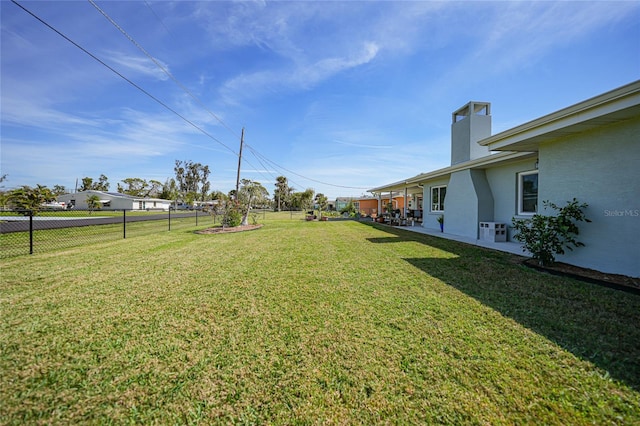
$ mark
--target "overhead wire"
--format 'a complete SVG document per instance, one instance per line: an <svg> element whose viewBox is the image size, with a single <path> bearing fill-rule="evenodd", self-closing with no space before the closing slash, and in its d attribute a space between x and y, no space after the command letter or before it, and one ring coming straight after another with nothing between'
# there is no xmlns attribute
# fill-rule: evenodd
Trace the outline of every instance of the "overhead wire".
<svg viewBox="0 0 640 426"><path fill-rule="evenodd" d="M101 8L97 4L94 0L86 0L99 12L115 27L137 48L146 56L164 73L176 84L202 107L206 111L235 136L238 136L222 119L208 109L206 105L185 86L152 55L148 52L123 28ZM338 185L313 179L287 169L268 159L264 156L261 156L275 166L281 169L307 180L325 185L342 188L351 189L369 189L362 187L354 187L342 185ZM251 151L256 157L257 149L250 147ZM164 25L158 16L152 11L157 19ZM151 6L144 0L149 8ZM246 142L244 146L249 147ZM269 171L265 166L265 171Z"/></svg>
<svg viewBox="0 0 640 426"><path fill-rule="evenodd" d="M155 17L160 23L168 34L172 35L172 34L161 19L160 18L147 0L144 0L144 2L148 8L152 13Z"/></svg>
<svg viewBox="0 0 640 426"><path fill-rule="evenodd" d="M140 86L108 64L27 8L21 4L16 0L10 0L17 6L80 50L138 90L206 136L222 146L238 157L239 154L221 141L158 98ZM92 0L88 0L106 19L120 31L157 66L167 75L184 91L195 100L211 115L235 136L237 136L234 132L225 122L212 112L208 110L205 105L182 84L163 66L138 43ZM265 156L259 153L256 149L245 143L245 144L257 159L261 158L266 162L280 169L306 180L332 187L351 189L369 189L362 187L353 187L325 182L302 175L286 168L276 163ZM269 173L268 168L264 166L263 162L259 160L264 169ZM258 169L245 159L241 159L246 162L257 170ZM303 187L289 179L295 185Z"/></svg>
<svg viewBox="0 0 640 426"><path fill-rule="evenodd" d="M281 168L266 157L261 154L251 146L247 144L245 145L267 171L268 171L268 167L262 163L261 158L265 161L272 164L272 168L278 168L282 169L286 171L286 169ZM303 190L304 186L300 184L288 177L287 179L289 183L293 184L295 189L296 186L301 190ZM274 180L277 180L277 177L270 174Z"/></svg>
<svg viewBox="0 0 640 426"><path fill-rule="evenodd" d="M153 56L142 47L137 41L102 9L98 6L94 0L86 0L99 12L116 28L137 48L146 56L165 74L186 93L193 99L209 114L214 118L236 137L239 136L219 117L207 108L207 106L184 85Z"/></svg>
<svg viewBox="0 0 640 426"><path fill-rule="evenodd" d="M106 63L57 29L48 23L31 11L19 3L15 0L10 0L16 5L50 29L78 48L93 59L114 73L134 87L171 112L196 129L213 140L226 148L236 155L238 154L205 130L200 127L188 119L165 103Z"/></svg>
<svg viewBox="0 0 640 426"><path fill-rule="evenodd" d="M325 185L332 186L340 188L353 189L370 189L363 187L357 187L341 185L333 184L325 182L315 179L304 176L297 173L282 166L263 156L264 160L270 163L274 166L278 168L300 177L307 180L317 183ZM253 153L254 149L247 144L244 146L249 148ZM262 154L257 153L260 155Z"/></svg>

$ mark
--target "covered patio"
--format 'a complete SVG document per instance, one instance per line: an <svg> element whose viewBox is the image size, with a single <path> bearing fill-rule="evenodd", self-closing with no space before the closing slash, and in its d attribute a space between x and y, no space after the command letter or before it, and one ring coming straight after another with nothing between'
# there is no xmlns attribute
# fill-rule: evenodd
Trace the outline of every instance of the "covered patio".
<svg viewBox="0 0 640 426"><path fill-rule="evenodd" d="M530 257L529 253L523 251L521 243L508 241L504 242L498 242L472 238L456 235L446 233L424 227L415 222L408 221L407 226L401 226L402 229L413 232L423 234L455 241L504 252L506 252L517 255ZM387 224L390 226L399 226Z"/></svg>
<svg viewBox="0 0 640 426"><path fill-rule="evenodd" d="M407 181L404 181L378 188L375 188L369 191L378 199L377 218L382 218L381 223L386 223L392 225L407 225L421 223L423 219L423 186L416 183L411 184ZM402 197L403 202L399 206L395 199Z"/></svg>

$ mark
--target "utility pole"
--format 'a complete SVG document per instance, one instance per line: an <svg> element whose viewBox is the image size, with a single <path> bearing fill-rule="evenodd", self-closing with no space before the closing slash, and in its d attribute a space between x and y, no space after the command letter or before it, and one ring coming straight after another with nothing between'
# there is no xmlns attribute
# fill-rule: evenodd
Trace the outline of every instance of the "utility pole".
<svg viewBox="0 0 640 426"><path fill-rule="evenodd" d="M238 199L239 190L240 176L241 162L242 158L242 154L244 135L244 127L242 128L241 137L239 155L237 173L236 188L236 192L235 197L237 201Z"/></svg>

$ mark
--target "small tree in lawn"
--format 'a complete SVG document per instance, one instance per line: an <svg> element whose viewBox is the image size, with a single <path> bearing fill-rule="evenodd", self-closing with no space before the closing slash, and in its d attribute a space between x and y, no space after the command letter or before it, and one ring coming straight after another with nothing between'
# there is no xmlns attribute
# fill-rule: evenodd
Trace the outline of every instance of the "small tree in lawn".
<svg viewBox="0 0 640 426"><path fill-rule="evenodd" d="M252 207L252 203L259 202L258 204L263 203L265 199L267 199L269 195L267 190L258 182L247 179L241 179L241 186L238 192L237 197L238 207L241 212L241 225L246 226L248 225L248 218Z"/></svg>
<svg viewBox="0 0 640 426"><path fill-rule="evenodd" d="M328 199L324 194L320 193L317 193L315 197L315 202L317 203L320 214L320 217L322 217L322 213L327 209L328 205Z"/></svg>
<svg viewBox="0 0 640 426"><path fill-rule="evenodd" d="M512 219L513 226L517 233L514 238L523 243L523 251L529 251L534 259L537 259L540 265L548 266L554 263L556 254L565 254L564 248L571 250L585 245L576 239L579 233L579 229L575 222L592 222L585 217L583 210L588 206L585 202L580 204L575 198L562 207L548 201L544 201L543 205L557 211L557 215L551 216L536 214L527 219Z"/></svg>
<svg viewBox="0 0 640 426"><path fill-rule="evenodd" d="M100 209L101 205L100 203L100 199L96 194L87 196L86 201L88 209L90 214L94 210Z"/></svg>

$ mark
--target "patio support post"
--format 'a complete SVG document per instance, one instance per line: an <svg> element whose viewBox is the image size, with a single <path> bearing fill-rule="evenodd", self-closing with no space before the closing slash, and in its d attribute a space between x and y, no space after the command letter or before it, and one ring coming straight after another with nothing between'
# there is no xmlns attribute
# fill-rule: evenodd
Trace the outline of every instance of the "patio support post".
<svg viewBox="0 0 640 426"><path fill-rule="evenodd" d="M377 216L380 216L382 211L382 192L378 193L378 205Z"/></svg>
<svg viewBox="0 0 640 426"><path fill-rule="evenodd" d="M403 215L404 219L407 219L408 205L408 190L406 186L405 185L404 192L404 202Z"/></svg>

